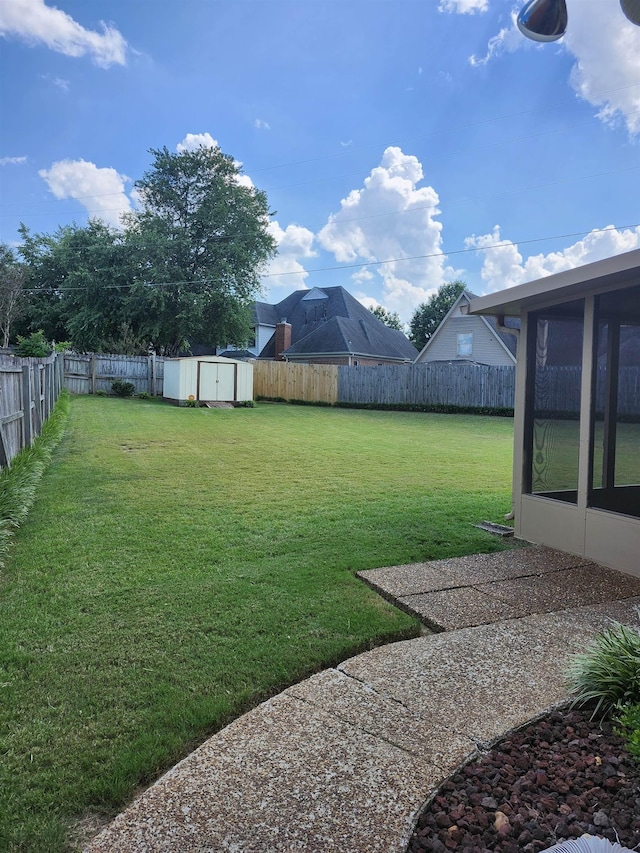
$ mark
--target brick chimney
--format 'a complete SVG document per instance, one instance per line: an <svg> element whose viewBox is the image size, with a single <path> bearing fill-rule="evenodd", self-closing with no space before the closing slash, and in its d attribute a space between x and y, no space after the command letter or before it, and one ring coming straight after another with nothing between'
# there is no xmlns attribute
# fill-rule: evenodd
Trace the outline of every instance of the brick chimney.
<svg viewBox="0 0 640 853"><path fill-rule="evenodd" d="M291 333L292 329L291 324L287 323L285 317L276 325L275 336L275 360L283 361L282 353L291 346Z"/></svg>

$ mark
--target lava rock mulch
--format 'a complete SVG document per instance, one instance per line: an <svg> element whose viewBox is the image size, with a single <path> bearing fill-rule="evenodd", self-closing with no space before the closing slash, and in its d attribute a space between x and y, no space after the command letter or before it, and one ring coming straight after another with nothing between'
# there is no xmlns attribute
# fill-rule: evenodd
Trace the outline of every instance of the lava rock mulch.
<svg viewBox="0 0 640 853"><path fill-rule="evenodd" d="M406 853L481 853L485 851L537 853L563 840L577 838L586 833L603 837L631 849L640 848L640 762L629 755L622 740L613 733L611 724L591 722L589 710L554 711L541 720L509 736L486 754L466 765L442 785L421 816Z"/></svg>

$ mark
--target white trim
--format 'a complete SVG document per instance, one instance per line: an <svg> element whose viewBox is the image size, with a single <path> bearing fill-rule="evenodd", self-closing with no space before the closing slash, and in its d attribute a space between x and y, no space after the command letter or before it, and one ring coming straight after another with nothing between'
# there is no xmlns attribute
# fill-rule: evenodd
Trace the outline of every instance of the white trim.
<svg viewBox="0 0 640 853"><path fill-rule="evenodd" d="M640 249L628 252L532 281L500 292L477 298L472 300L469 309L471 314L503 314L511 316L519 316L524 310L531 310L542 305L546 307L584 297L590 292L614 290L637 284L640 271Z"/></svg>

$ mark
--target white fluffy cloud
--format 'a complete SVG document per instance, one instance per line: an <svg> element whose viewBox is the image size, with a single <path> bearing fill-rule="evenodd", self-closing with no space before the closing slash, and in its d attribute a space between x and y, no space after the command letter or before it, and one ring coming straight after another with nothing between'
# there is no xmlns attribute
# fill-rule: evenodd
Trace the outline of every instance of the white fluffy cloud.
<svg viewBox="0 0 640 853"><path fill-rule="evenodd" d="M14 157L9 156L5 157L0 157L0 166L11 165L18 165L22 164L26 162L27 158L26 156L20 156Z"/></svg>
<svg viewBox="0 0 640 853"><path fill-rule="evenodd" d="M585 100L599 108L598 117L608 123L621 118L632 135L640 133L640 91L637 84L640 77L640 27L634 25L624 15L617 0L603 0L587 3L582 0L572 0L568 5L569 21L566 34L558 45L576 59L571 72L570 82L575 91ZM485 57L470 56L470 63L476 66L483 65L503 54L527 47L532 49L535 45L520 33L516 24L517 11L512 11L510 24L489 40ZM537 48L543 50L548 48L543 45Z"/></svg>
<svg viewBox="0 0 640 853"><path fill-rule="evenodd" d="M201 147L212 148L220 148L219 143L208 132L197 134L187 133L184 139L175 146L178 153L191 152ZM241 174L236 178L236 183L241 186L252 188L254 184L248 175ZM242 162L235 160L235 164L240 170L242 167Z"/></svg>
<svg viewBox="0 0 640 853"><path fill-rule="evenodd" d="M512 11L510 15L510 22L508 26L501 28L497 35L493 36L489 41L487 45L487 51L484 57L479 57L473 54L469 59L471 66L478 66L485 65L494 58L506 53L511 53L523 47L527 43L525 38L520 32L517 26L517 11Z"/></svg>
<svg viewBox="0 0 640 853"><path fill-rule="evenodd" d="M575 4L570 8L571 16L564 40L566 48L577 60L571 71L570 83L581 98L600 108L597 116L608 124L620 117L624 119L631 134L640 134L640 28L627 20L620 8L618 0L603 0L597 3Z"/></svg>
<svg viewBox="0 0 640 853"><path fill-rule="evenodd" d="M629 251L640 248L640 227L618 231L612 224L601 230L595 230L562 251L529 256L525 261L516 243L502 239L499 225L494 227L492 233L467 238L465 245L483 250L484 257L481 275L486 284L485 292L492 292L513 286Z"/></svg>
<svg viewBox="0 0 640 853"><path fill-rule="evenodd" d="M191 152L201 147L214 148L219 147L218 143L208 132L197 134L187 133L184 139L176 145L176 150L178 153Z"/></svg>
<svg viewBox="0 0 640 853"><path fill-rule="evenodd" d="M122 214L132 210L131 200L125 192L125 183L129 179L112 168L99 168L94 163L81 160L64 160L53 163L50 169L39 171L39 175L46 181L52 194L58 199L77 199L86 210L89 216L102 219L106 223L115 227L120 227Z"/></svg>
<svg viewBox="0 0 640 853"><path fill-rule="evenodd" d="M482 13L488 11L488 0L440 0L438 10L442 12L447 12L461 14L470 14L478 12Z"/></svg>
<svg viewBox="0 0 640 853"><path fill-rule="evenodd" d="M363 281L365 271L372 271L383 283L383 302L390 310L398 312L403 319L408 319L415 308L452 275L453 271L445 268L445 258L441 250L441 223L438 219L438 195L432 187L417 187L423 179L422 165L414 155L405 155L399 147L389 147L384 152L380 165L373 169L361 189L352 190L341 203L340 210L330 216L327 223L318 234L318 243L341 263L372 263L394 259L374 267L364 267L351 277L357 284Z"/></svg>
<svg viewBox="0 0 640 853"><path fill-rule="evenodd" d="M308 275L300 259L317 257L317 253L313 248L314 236L313 232L301 226L290 224L283 230L277 221L271 221L268 229L278 244L278 254L270 263L264 283L268 288L281 287L291 291L307 287L305 282Z"/></svg>
<svg viewBox="0 0 640 853"><path fill-rule="evenodd" d="M45 5L44 0L3 0L0 4L0 35L17 37L32 45L43 44L53 50L71 57L89 56L96 65L106 68L114 64L126 65L127 43L119 31L112 26L101 21L101 33L86 29L75 21L72 17L59 9Z"/></svg>

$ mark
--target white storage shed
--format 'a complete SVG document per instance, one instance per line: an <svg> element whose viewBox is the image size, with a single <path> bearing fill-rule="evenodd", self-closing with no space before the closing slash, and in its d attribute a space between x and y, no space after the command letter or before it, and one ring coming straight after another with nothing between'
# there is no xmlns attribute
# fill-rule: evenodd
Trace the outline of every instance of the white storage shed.
<svg viewBox="0 0 640 853"><path fill-rule="evenodd" d="M163 398L178 404L194 399L199 402L237 402L253 400L253 364L245 362L212 355L167 359L164 363L164 377Z"/></svg>

